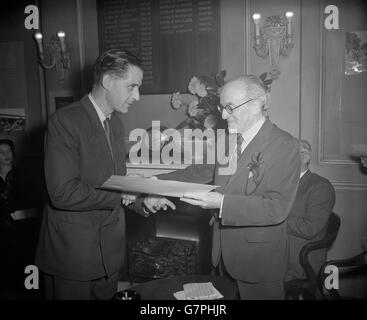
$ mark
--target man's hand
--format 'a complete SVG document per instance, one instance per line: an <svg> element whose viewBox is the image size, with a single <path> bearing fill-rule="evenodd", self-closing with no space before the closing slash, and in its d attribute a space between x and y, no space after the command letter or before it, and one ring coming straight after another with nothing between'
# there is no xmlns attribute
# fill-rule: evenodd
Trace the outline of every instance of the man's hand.
<svg viewBox="0 0 367 320"><path fill-rule="evenodd" d="M197 206L199 206L204 209L217 209L221 207L221 203L224 195L217 192L210 192L208 193L188 193L184 194L184 196L180 198L181 201Z"/></svg>
<svg viewBox="0 0 367 320"><path fill-rule="evenodd" d="M149 210L149 212L155 213L161 209L165 210L169 207L174 210L176 209L176 208L175 204L166 198L159 196L155 196L151 195L144 198L143 204L144 203L145 208Z"/></svg>
<svg viewBox="0 0 367 320"><path fill-rule="evenodd" d="M361 164L365 167L367 167L367 156L361 156Z"/></svg>
<svg viewBox="0 0 367 320"><path fill-rule="evenodd" d="M128 193L122 193L121 196L122 200L122 204L126 206L127 206L136 201L137 195L138 194Z"/></svg>

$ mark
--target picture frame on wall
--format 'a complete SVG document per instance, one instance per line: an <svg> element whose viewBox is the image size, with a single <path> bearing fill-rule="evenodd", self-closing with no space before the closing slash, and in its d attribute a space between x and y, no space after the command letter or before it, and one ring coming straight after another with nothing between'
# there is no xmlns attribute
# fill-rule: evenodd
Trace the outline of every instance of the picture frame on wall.
<svg viewBox="0 0 367 320"><path fill-rule="evenodd" d="M63 107L68 105L77 100L77 93L71 90L56 90L54 91L50 91L49 94L48 112L48 116L50 116L57 110Z"/></svg>

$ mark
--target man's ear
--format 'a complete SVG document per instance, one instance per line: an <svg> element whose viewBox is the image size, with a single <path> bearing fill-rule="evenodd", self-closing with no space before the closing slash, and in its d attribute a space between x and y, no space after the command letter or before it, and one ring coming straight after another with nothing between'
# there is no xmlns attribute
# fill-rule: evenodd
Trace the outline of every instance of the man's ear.
<svg viewBox="0 0 367 320"><path fill-rule="evenodd" d="M252 104L251 109L253 115L257 115L261 113L262 113L262 108L263 104L261 100L259 99L255 101L256 102Z"/></svg>
<svg viewBox="0 0 367 320"><path fill-rule="evenodd" d="M304 163L308 165L310 163L311 159L311 154L309 152L305 152L303 155L302 160Z"/></svg>
<svg viewBox="0 0 367 320"><path fill-rule="evenodd" d="M105 90L110 91L112 87L113 83L113 77L109 74L104 74L102 78L102 86Z"/></svg>

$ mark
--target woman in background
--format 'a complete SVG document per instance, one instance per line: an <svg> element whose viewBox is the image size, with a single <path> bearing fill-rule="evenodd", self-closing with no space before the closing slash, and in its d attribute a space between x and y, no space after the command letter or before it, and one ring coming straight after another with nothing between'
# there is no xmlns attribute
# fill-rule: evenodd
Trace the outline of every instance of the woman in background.
<svg viewBox="0 0 367 320"><path fill-rule="evenodd" d="M1 289L24 289L23 283L25 277L24 270L26 266L33 263L36 243L38 235L38 218L34 216L30 218L26 215L30 213L35 214L42 203L42 197L38 187L34 179L32 180L26 171L14 165L15 149L15 145L11 140L5 139L0 139L0 255L1 259L0 268L0 272L3 276L1 285Z"/></svg>

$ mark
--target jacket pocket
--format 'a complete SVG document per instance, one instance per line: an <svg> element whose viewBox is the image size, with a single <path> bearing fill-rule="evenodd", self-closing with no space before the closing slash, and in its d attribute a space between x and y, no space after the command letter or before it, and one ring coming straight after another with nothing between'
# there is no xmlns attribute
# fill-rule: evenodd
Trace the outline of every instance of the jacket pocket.
<svg viewBox="0 0 367 320"><path fill-rule="evenodd" d="M245 236L247 241L250 243L263 242L271 242L278 241L282 240L285 236L285 232L284 228L280 227L263 227L259 228L253 228L246 230Z"/></svg>

